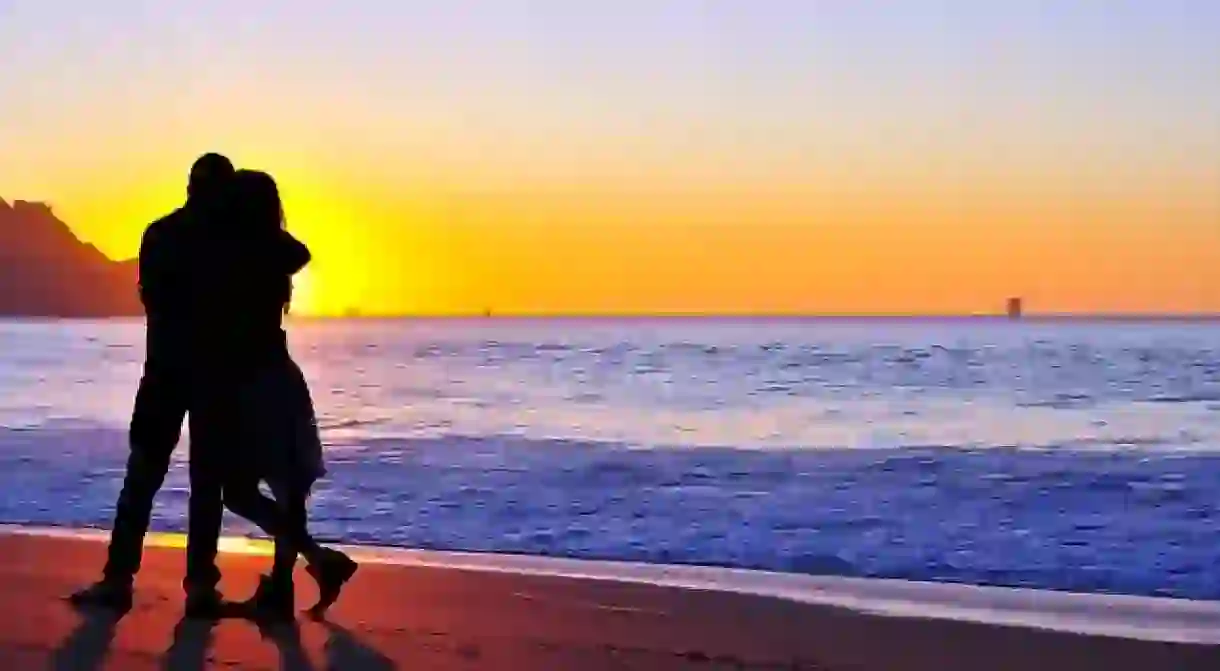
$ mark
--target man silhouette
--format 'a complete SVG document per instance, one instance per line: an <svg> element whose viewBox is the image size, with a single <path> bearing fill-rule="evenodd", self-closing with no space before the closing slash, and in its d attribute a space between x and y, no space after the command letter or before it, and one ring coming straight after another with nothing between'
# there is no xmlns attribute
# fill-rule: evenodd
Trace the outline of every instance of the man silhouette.
<svg viewBox="0 0 1220 671"><path fill-rule="evenodd" d="M199 157L191 167L186 204L150 225L142 236L138 260L140 297L146 313L146 358L130 424L130 449L123 486L116 505L115 519L102 579L70 597L75 604L96 605L122 611L131 609L134 578L141 564L143 541L149 526L153 501L165 478L191 402L192 388L192 338L199 337L193 319L191 294L192 242L196 230L220 216L222 197L235 171L230 159L212 152ZM205 616L217 611L221 601L215 586L220 579L212 552L210 561L192 561L189 555L185 583L187 615ZM198 515L193 504L189 521L191 539L216 535L209 530L201 535L195 527L212 523L213 514ZM192 493L196 473L192 467Z"/></svg>

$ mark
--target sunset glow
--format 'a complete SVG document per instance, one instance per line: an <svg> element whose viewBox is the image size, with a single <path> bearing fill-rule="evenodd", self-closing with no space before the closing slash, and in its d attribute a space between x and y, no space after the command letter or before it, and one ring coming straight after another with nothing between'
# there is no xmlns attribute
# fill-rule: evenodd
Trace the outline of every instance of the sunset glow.
<svg viewBox="0 0 1220 671"><path fill-rule="evenodd" d="M905 3L636 1L575 3L551 0L456 3L191 2L155 3L119 0L89 10L76 2L0 0L0 197L48 200L78 234L116 259L134 255L143 226L182 201L188 163L203 150L223 151L243 166L269 170L282 184L290 228L313 248L316 263L297 282L298 313L572 313L695 312L862 313L995 312L1009 295L1024 295L1031 310L1127 312L1220 311L1220 39L1220 5L1204 0L1033 3L914 0Z"/></svg>

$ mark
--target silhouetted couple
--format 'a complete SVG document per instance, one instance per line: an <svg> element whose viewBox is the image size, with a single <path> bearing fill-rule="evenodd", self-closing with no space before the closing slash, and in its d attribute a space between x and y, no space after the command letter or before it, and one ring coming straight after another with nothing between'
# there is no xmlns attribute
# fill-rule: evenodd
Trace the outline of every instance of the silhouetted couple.
<svg viewBox="0 0 1220 671"><path fill-rule="evenodd" d="M316 616L332 604L357 567L344 553L320 546L307 531L307 501L313 484L324 472L321 443L307 382L288 352L282 321L291 299L291 278L311 260L308 249L285 230L282 205L275 181L266 173L237 169L223 156L209 153L196 161L191 171L186 205L149 226L142 239L139 256L139 288L147 319L147 354L130 425L130 451L102 580L70 597L76 603L129 610L154 498L163 482L185 418L189 415L191 442L187 564L184 582L188 617L219 617L223 606L216 563L223 506L257 525L275 539L274 564L245 605L260 619L294 619L293 567L301 554L320 590ZM264 496L258 486L267 481L275 499Z"/></svg>

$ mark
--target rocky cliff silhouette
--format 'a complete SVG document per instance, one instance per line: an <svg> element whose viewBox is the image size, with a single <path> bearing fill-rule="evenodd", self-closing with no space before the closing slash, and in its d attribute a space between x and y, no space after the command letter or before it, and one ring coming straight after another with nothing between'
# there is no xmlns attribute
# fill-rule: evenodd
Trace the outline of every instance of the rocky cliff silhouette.
<svg viewBox="0 0 1220 671"><path fill-rule="evenodd" d="M92 245L80 241L63 222L56 218L48 206L41 203L17 201L10 204L0 198L0 316L61 317L76 318L143 315L137 292L137 266L134 260L118 262L111 260Z"/></svg>

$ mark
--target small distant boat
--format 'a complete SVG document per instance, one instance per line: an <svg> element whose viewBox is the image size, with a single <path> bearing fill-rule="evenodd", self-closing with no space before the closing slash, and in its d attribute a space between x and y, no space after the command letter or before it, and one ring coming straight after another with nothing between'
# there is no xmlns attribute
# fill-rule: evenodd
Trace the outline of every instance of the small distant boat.
<svg viewBox="0 0 1220 671"><path fill-rule="evenodd" d="M1010 320L1020 320L1023 315L1023 300L1019 297L1008 298L1007 305L1007 315Z"/></svg>
<svg viewBox="0 0 1220 671"><path fill-rule="evenodd" d="M350 319L354 318L358 318L362 316L361 312L357 308L349 307L344 311L343 316Z"/></svg>

